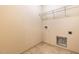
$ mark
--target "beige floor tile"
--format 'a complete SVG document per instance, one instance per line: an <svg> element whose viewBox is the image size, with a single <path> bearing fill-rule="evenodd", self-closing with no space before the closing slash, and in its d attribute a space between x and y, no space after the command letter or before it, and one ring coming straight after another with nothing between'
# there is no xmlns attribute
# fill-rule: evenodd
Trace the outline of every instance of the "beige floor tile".
<svg viewBox="0 0 79 59"><path fill-rule="evenodd" d="M49 45L45 43L40 43L40 44L25 52L24 54L74 54L74 52L69 51L58 47Z"/></svg>

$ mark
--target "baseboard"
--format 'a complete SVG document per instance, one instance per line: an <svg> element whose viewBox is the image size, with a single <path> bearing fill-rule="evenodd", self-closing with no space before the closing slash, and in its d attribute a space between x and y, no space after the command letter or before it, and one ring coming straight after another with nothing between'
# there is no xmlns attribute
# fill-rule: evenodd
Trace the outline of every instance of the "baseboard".
<svg viewBox="0 0 79 59"><path fill-rule="evenodd" d="M24 54L25 52L30 50L31 49L35 47L41 43L42 43L42 41L38 43L31 47L26 50L23 51L19 54Z"/></svg>
<svg viewBox="0 0 79 59"><path fill-rule="evenodd" d="M42 42L51 46L53 46L64 49L75 53L75 54L79 54L79 53L71 50L67 49L54 45L47 42Z"/></svg>

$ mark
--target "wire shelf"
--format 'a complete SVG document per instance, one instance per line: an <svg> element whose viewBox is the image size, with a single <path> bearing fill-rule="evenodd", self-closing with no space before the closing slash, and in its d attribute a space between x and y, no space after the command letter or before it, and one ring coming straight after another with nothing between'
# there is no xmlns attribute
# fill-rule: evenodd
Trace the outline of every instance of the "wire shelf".
<svg viewBox="0 0 79 59"><path fill-rule="evenodd" d="M40 15L41 19L43 20L54 19L66 17L68 16L67 11L70 9L75 8L79 8L79 5L70 5L66 6L53 10L48 11L41 14Z"/></svg>

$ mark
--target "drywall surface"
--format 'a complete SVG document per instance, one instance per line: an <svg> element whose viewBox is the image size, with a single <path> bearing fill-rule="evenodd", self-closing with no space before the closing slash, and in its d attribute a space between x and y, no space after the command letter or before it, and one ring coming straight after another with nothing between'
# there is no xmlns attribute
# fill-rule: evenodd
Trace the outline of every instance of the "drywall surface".
<svg viewBox="0 0 79 59"><path fill-rule="evenodd" d="M6 5L8 6L0 6L0 53L21 53L21 52L26 50L34 45L35 45L41 41L41 20L39 16L40 10L40 6L33 6L29 5L25 6L21 5L23 6L20 5L16 6L10 6Z"/></svg>
<svg viewBox="0 0 79 59"><path fill-rule="evenodd" d="M63 48L68 49L79 53L79 45L78 47L79 43L79 8L75 9L76 8L71 9L68 9L67 14L69 16L60 18L53 19L43 20L43 37L44 41L53 45L54 45L58 46L57 44L56 43L56 36L62 36L67 37L67 48L66 47L62 47ZM72 31L72 34L71 35L67 33L70 31ZM44 26L48 26L47 30L46 28L45 30ZM60 46L58 47L60 47L62 46ZM61 16L62 16L62 15L61 14Z"/></svg>

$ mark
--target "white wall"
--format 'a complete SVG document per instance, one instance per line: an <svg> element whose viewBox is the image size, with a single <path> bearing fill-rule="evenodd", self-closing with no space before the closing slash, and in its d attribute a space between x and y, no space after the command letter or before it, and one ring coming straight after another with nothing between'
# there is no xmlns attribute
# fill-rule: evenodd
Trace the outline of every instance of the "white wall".
<svg viewBox="0 0 79 59"><path fill-rule="evenodd" d="M0 53L21 53L21 52L26 50L31 47L35 45L41 41L41 20L39 16L40 10L40 6L29 6L31 5L24 6L18 5L20 6L0 6Z"/></svg>
<svg viewBox="0 0 79 59"><path fill-rule="evenodd" d="M55 45L57 46L56 41L56 36L66 36L68 39L67 38L68 42L67 43L68 45L66 49L73 50L71 51L79 52L79 45L78 47L79 43L79 6L78 8L68 9L67 12L68 17L61 17L62 15L61 16L59 15L61 18L57 18L53 19L43 20L43 35L44 41L50 44ZM68 31L72 31L72 35L70 35L69 36ZM48 27L48 29L45 29L44 26L47 25Z"/></svg>

